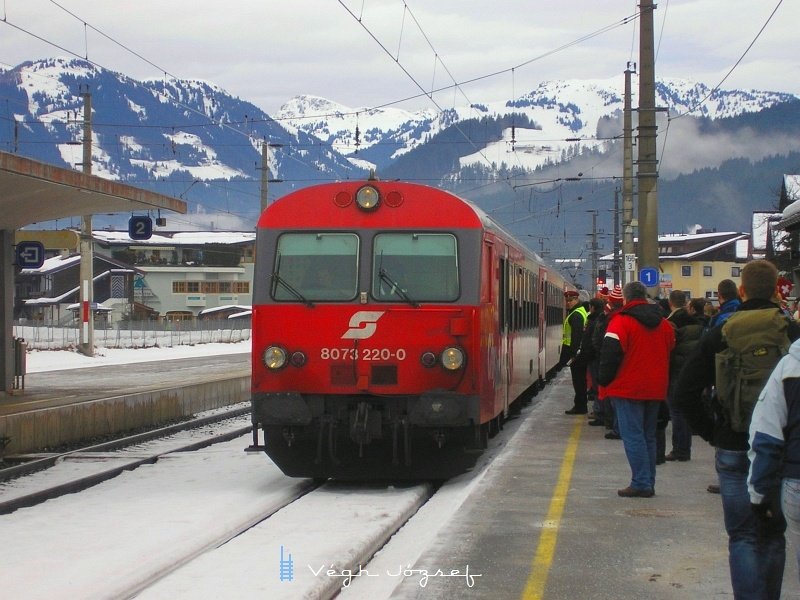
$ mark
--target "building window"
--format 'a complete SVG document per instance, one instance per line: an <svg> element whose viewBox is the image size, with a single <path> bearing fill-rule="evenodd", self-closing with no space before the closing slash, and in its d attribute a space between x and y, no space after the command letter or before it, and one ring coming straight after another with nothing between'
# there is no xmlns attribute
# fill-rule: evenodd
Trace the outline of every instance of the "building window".
<svg viewBox="0 0 800 600"><path fill-rule="evenodd" d="M685 265L681 266L681 275L684 277L691 277L692 275L692 267L688 265Z"/></svg>
<svg viewBox="0 0 800 600"><path fill-rule="evenodd" d="M734 267L731 267L731 277L737 277L737 278L741 276L741 267L736 266L732 266Z"/></svg>
<svg viewBox="0 0 800 600"><path fill-rule="evenodd" d="M703 266L703 276L705 277L709 277L713 276L713 271L712 266Z"/></svg>
<svg viewBox="0 0 800 600"><path fill-rule="evenodd" d="M175 294L198 293L209 294L228 294L232 293L239 294L250 294L250 282L246 281L172 281L172 292Z"/></svg>

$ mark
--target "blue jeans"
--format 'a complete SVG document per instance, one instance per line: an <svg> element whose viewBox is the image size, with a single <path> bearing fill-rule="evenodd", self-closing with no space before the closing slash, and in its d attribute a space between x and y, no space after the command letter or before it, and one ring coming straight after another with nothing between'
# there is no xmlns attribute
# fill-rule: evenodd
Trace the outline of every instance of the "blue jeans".
<svg viewBox="0 0 800 600"><path fill-rule="evenodd" d="M796 554L796 560L800 569L800 479L794 479L786 478L783 480L782 505L785 518L787 522L789 534L795 548Z"/></svg>
<svg viewBox="0 0 800 600"><path fill-rule="evenodd" d="M735 600L779 600L780 596L785 560L785 540L783 531L773 530L767 532L751 508L747 485L749 462L746 452L716 449L716 469L718 473L725 525L729 538L729 564L733 591Z"/></svg>
<svg viewBox="0 0 800 600"><path fill-rule="evenodd" d="M614 396L613 403L625 451L631 470L631 487L637 489L654 489L656 470L656 438L657 420L660 402L655 401L630 400Z"/></svg>
<svg viewBox="0 0 800 600"><path fill-rule="evenodd" d="M673 400L670 393L668 396L668 403L670 418L672 425L672 451L675 456L688 458L691 456L692 436L692 432L687 420L682 412L675 409Z"/></svg>

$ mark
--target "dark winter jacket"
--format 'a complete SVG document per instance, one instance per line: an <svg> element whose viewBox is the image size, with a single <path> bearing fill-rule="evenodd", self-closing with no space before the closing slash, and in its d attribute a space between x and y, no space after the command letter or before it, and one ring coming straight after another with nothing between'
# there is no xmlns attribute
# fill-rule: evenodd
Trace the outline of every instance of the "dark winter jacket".
<svg viewBox="0 0 800 600"><path fill-rule="evenodd" d="M702 337L699 344L683 366L673 391L674 407L685 415L693 431L716 447L727 450L746 451L748 447L748 436L746 432L735 432L721 415L722 407L716 400L712 398L711 411L707 409L701 398L704 389L715 384L715 355L728 347L722 337L722 327L718 324ZM742 303L738 310L776 309L780 307L767 300L753 299ZM800 325L790 320L787 332L790 341L800 338Z"/></svg>
<svg viewBox="0 0 800 600"><path fill-rule="evenodd" d="M684 308L680 308L672 313L667 319L675 328L675 335L676 339L675 346L670 356L670 386L674 386L683 365L686 361L688 357L698 345L704 331L703 325Z"/></svg>
<svg viewBox="0 0 800 600"><path fill-rule="evenodd" d="M601 351L598 382L603 385L607 396L636 400L650 400L665 401L669 376L669 357L675 343L673 327L664 319L659 307L644 300L633 300L625 305L609 322Z"/></svg>

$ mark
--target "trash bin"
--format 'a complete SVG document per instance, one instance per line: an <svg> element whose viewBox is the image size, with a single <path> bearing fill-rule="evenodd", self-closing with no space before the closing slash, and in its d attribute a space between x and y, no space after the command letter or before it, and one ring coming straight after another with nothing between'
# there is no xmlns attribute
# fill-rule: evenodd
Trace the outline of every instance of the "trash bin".
<svg viewBox="0 0 800 600"><path fill-rule="evenodd" d="M23 338L14 338L14 389L24 389L24 380L26 373L26 360L27 344Z"/></svg>

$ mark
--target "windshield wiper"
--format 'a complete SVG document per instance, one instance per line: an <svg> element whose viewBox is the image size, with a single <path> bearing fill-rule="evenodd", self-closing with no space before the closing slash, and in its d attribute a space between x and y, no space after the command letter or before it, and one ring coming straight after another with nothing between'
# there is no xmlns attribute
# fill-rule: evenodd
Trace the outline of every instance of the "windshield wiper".
<svg viewBox="0 0 800 600"><path fill-rule="evenodd" d="M313 308L314 304L309 300L303 296L304 295L291 285L276 272L274 272L270 275L273 281L273 286L275 286L278 282L287 290L297 299L304 303L307 306ZM273 287L274 291L275 287Z"/></svg>
<svg viewBox="0 0 800 600"><path fill-rule="evenodd" d="M389 292L394 293L401 297L406 302L416 308L420 306L420 304L411 298L406 291L401 288L399 283L393 279L383 267L380 267L379 272L379 276L380 280L390 285L391 287Z"/></svg>

